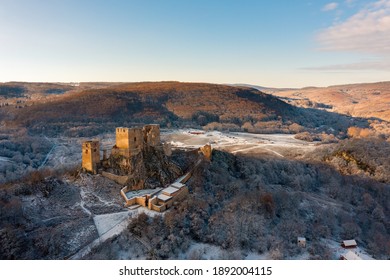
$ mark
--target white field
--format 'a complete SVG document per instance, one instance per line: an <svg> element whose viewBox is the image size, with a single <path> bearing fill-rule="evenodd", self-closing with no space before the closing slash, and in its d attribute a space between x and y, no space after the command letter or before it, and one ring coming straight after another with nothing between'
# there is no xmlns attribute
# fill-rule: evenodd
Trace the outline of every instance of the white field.
<svg viewBox="0 0 390 280"><path fill-rule="evenodd" d="M174 148L197 148L209 143L211 144L213 149L223 150L234 154L238 153L245 154L267 154L279 157L284 157L289 155L293 152L295 155L314 150L319 143L311 143L293 138L296 135L288 134L257 134L234 132L223 132L215 131L207 132L191 129L181 129L179 130L169 130L163 131L161 137L163 141L170 142ZM201 134L194 134L193 132L203 133Z"/></svg>

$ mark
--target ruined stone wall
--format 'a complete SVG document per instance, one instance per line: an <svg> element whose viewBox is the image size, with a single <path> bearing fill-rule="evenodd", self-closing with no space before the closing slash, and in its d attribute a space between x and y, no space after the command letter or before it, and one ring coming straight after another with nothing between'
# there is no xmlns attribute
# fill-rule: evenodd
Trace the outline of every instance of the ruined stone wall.
<svg viewBox="0 0 390 280"><path fill-rule="evenodd" d="M127 181L129 177L127 176L122 176L116 175L102 170L101 175L111 180L116 182L117 183L122 185L126 184Z"/></svg>
<svg viewBox="0 0 390 280"><path fill-rule="evenodd" d="M132 150L128 149L120 149L116 147L113 147L111 151L111 155L114 156L123 156L128 158L132 156Z"/></svg>
<svg viewBox="0 0 390 280"><path fill-rule="evenodd" d="M178 193L176 193L174 197L174 201L180 200L181 199L185 197L189 194L189 191L187 187L186 186L182 188L181 188Z"/></svg>
<svg viewBox="0 0 390 280"><path fill-rule="evenodd" d="M156 124L152 124L148 125L145 125L143 128L143 133L144 143L148 144L147 145L155 147L155 146L159 146L161 145L160 134L160 126Z"/></svg>
<svg viewBox="0 0 390 280"><path fill-rule="evenodd" d="M134 197L135 198L127 199L126 197L125 202L126 200L125 204L125 207L128 207L136 204L136 198Z"/></svg>
<svg viewBox="0 0 390 280"><path fill-rule="evenodd" d="M164 143L163 146L163 150L165 155L167 156L171 156L172 154L172 147L171 143Z"/></svg>
<svg viewBox="0 0 390 280"><path fill-rule="evenodd" d="M149 200L148 208L151 210L159 212L162 212L166 210L167 208L165 204L161 205L158 205L158 198L155 196Z"/></svg>
<svg viewBox="0 0 390 280"><path fill-rule="evenodd" d="M148 209L151 210L152 210L153 206L157 201L157 197L155 196L153 196L150 200L149 198Z"/></svg>
<svg viewBox="0 0 390 280"><path fill-rule="evenodd" d="M204 156L206 158L209 160L213 159L212 158L212 149L210 144L206 144L206 145L198 149L200 150L200 151Z"/></svg>
<svg viewBox="0 0 390 280"><path fill-rule="evenodd" d="M100 163L100 146L99 141L84 141L82 145L82 167L86 170L93 173L96 173Z"/></svg>
<svg viewBox="0 0 390 280"><path fill-rule="evenodd" d="M187 187L183 187L173 196L172 197L169 201L165 202L159 201L159 200L156 196L150 199L149 202L148 207L151 211L152 210L159 212L163 212L171 207L177 201L182 199L188 195L189 193L189 191Z"/></svg>
<svg viewBox="0 0 390 280"><path fill-rule="evenodd" d="M146 205L147 197L145 196L141 196L143 197L136 197L136 204L140 205L144 207L146 207Z"/></svg>
<svg viewBox="0 0 390 280"><path fill-rule="evenodd" d="M151 206L151 210L153 210L159 212L164 212L166 210L166 206L165 205L159 206L154 204Z"/></svg>

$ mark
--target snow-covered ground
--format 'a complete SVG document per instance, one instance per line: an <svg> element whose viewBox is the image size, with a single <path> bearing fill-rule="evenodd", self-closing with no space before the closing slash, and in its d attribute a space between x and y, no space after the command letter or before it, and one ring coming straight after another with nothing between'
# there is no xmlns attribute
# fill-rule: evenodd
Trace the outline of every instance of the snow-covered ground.
<svg viewBox="0 0 390 280"><path fill-rule="evenodd" d="M3 162L13 162L10 158L6 157L4 157L0 156L0 163Z"/></svg>
<svg viewBox="0 0 390 280"><path fill-rule="evenodd" d="M99 236L101 236L113 228L118 224L127 219L131 216L131 212L129 211L124 211L122 212L113 213L107 214L97 215L93 218L96 228L98 232Z"/></svg>
<svg viewBox="0 0 390 280"><path fill-rule="evenodd" d="M161 213L155 212L143 207L140 207L133 210L129 210L115 213L98 215L94 216L94 220L97 231L98 231L99 237L73 255L70 259L80 259L82 258L91 252L93 248L99 245L105 241L113 237L118 235L126 230L132 218L137 217L141 213L145 213L149 216L153 217L156 215L164 215ZM139 241L142 243L142 240Z"/></svg>
<svg viewBox="0 0 390 280"><path fill-rule="evenodd" d="M208 260L229 259L233 259L256 260L264 260L269 259L268 253L260 254L253 252L243 252L239 250L232 251L226 250L214 245L202 243L193 243L188 249L187 251L179 255L178 259L195 259Z"/></svg>
<svg viewBox="0 0 390 280"><path fill-rule="evenodd" d="M222 132L216 131L206 132L189 129L179 129L177 130L164 130L161 136L162 140L166 141L171 143L173 147L182 148L197 148L209 143L214 148L234 153L248 153L252 154L265 153L279 157L283 157L293 149L301 151L310 151L316 148L317 143L311 143L293 138L296 135L286 134L258 134L234 132Z"/></svg>
<svg viewBox="0 0 390 280"><path fill-rule="evenodd" d="M272 259L270 252L266 252L263 254L259 254L255 252L230 251L222 249L222 248L214 245L202 243L193 243L188 249L187 251L179 255L179 259L200 259L204 260L225 259L234 259L257 260L267 260ZM359 247L352 249L344 249L339 242L333 240L327 239L322 239L323 244L331 250L332 254L332 259L336 260L340 259L341 255L345 255L347 252L351 251L357 255L360 258L364 260L373 260L372 256L371 256L363 249ZM301 254L288 259L303 260L311 258L307 250ZM307 245L310 246L310 243Z"/></svg>

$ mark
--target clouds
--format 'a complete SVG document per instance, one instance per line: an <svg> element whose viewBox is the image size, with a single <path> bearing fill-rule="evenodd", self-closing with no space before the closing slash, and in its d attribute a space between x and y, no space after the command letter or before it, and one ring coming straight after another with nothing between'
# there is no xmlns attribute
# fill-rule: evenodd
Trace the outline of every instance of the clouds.
<svg viewBox="0 0 390 280"><path fill-rule="evenodd" d="M372 61L366 61L347 64L339 64L331 65L316 67L310 67L302 68L305 70L326 71L357 71L366 70L371 71L369 70L384 71L390 71L390 60L374 60Z"/></svg>
<svg viewBox="0 0 390 280"><path fill-rule="evenodd" d="M322 8L322 11L326 12L331 11L337 9L337 8L339 4L336 2L332 2L327 4Z"/></svg>
<svg viewBox="0 0 390 280"><path fill-rule="evenodd" d="M390 0L381 0L367 6L343 22L335 24L321 31L316 38L321 47L320 50L333 51L352 51L370 54L390 56Z"/></svg>

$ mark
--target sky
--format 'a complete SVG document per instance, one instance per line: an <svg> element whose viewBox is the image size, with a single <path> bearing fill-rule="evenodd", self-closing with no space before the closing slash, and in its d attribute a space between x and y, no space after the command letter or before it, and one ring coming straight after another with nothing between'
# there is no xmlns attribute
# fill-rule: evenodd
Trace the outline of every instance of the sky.
<svg viewBox="0 0 390 280"><path fill-rule="evenodd" d="M323 86L364 82L390 81L390 0L342 0L338 1L314 0L160 0L0 0L0 82L17 81L42 82L72 82L105 81L110 82L169 81L224 83L243 83L271 87L290 87Z"/></svg>

